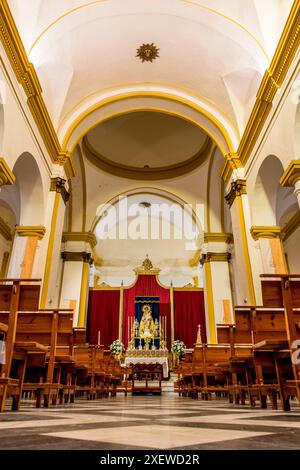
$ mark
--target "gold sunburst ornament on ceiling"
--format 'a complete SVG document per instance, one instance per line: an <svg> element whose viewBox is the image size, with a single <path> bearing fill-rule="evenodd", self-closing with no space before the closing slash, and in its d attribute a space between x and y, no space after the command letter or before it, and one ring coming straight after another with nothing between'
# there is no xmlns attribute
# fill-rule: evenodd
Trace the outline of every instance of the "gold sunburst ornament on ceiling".
<svg viewBox="0 0 300 470"><path fill-rule="evenodd" d="M139 57L142 62L148 61L146 62L154 62L152 61L159 57L159 51L160 49L155 46L154 43L150 43L152 44L144 44L140 46L137 50L137 54L136 57Z"/></svg>

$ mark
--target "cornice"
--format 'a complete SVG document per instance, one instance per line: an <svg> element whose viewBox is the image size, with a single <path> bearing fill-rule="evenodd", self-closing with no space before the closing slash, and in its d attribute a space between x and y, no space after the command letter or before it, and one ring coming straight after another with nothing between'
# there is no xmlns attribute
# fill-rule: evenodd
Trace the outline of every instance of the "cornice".
<svg viewBox="0 0 300 470"><path fill-rule="evenodd" d="M57 177L51 179L50 187L50 191L52 191L61 194L61 196L65 204L69 201L70 197L70 195L68 191L66 190L65 186L66 180L63 179L59 177Z"/></svg>
<svg viewBox="0 0 300 470"><path fill-rule="evenodd" d="M16 179L14 175L7 164L4 158L5 157L0 157L0 188L4 185L12 185L14 184Z"/></svg>
<svg viewBox="0 0 300 470"><path fill-rule="evenodd" d="M253 226L250 231L253 238L256 241L262 238L272 239L275 238L279 238L281 235L281 227L279 226Z"/></svg>
<svg viewBox="0 0 300 470"><path fill-rule="evenodd" d="M225 162L222 168L220 175L223 180L226 181L228 180L233 170L238 170L239 168L243 168L243 165L240 160L238 153L230 153L225 156Z"/></svg>
<svg viewBox="0 0 300 470"><path fill-rule="evenodd" d="M5 222L0 215L0 233L6 240L11 241L12 239L12 233L10 228Z"/></svg>
<svg viewBox="0 0 300 470"><path fill-rule="evenodd" d="M266 70L256 97L256 101L244 132L237 152L241 164L245 166L256 143L271 111L273 101L278 91L281 87L287 75L289 69L300 45L300 4L299 0L295 0L269 68ZM225 164L225 168L223 174L227 181L231 175L233 170Z"/></svg>
<svg viewBox="0 0 300 470"><path fill-rule="evenodd" d="M288 222L281 230L281 237L283 241L287 240L300 226L300 211L298 211Z"/></svg>
<svg viewBox="0 0 300 470"><path fill-rule="evenodd" d="M231 258L231 254L229 252L221 253L207 252L209 253L202 254L201 257L200 262L203 266L205 263L214 262L229 262Z"/></svg>
<svg viewBox="0 0 300 470"><path fill-rule="evenodd" d="M145 168L126 165L116 162L100 154L90 143L87 136L85 136L82 141L82 147L85 155L90 162L102 170L115 176L132 179L141 180L155 180L168 179L180 176L192 171L200 166L208 157L214 144L208 136L200 150L193 156L181 162L162 167L147 167Z"/></svg>
<svg viewBox="0 0 300 470"><path fill-rule="evenodd" d="M293 160L289 165L282 176L280 180L280 182L281 186L288 187L293 187L298 180L300 180L300 160Z"/></svg>
<svg viewBox="0 0 300 470"><path fill-rule="evenodd" d="M242 194L247 194L247 189L246 180L242 179L238 179L238 180L232 182L231 184L231 188L229 192L225 197L226 201L230 208L232 206L237 196L238 197L244 195Z"/></svg>
<svg viewBox="0 0 300 470"><path fill-rule="evenodd" d="M48 111L42 96L42 88L33 64L29 62L27 55L19 34L8 4L6 0L1 0L0 5L0 38L17 80L22 86L27 97L28 106L38 128L45 145L53 163L60 164L64 166L68 178L75 176L75 169L72 157L69 153L63 152Z"/></svg>
<svg viewBox="0 0 300 470"><path fill-rule="evenodd" d="M233 241L233 235L230 233L217 233L211 232L209 233L205 233L204 236L204 242L207 243L224 243L231 244Z"/></svg>
<svg viewBox="0 0 300 470"><path fill-rule="evenodd" d="M39 239L43 239L45 235L46 231L46 228L42 226L16 226L15 229L15 233L16 233L21 237L36 237Z"/></svg>
<svg viewBox="0 0 300 470"><path fill-rule="evenodd" d="M61 253L61 256L64 262L82 262L87 263L91 265L93 263L93 259L91 253L85 252L75 252L65 251Z"/></svg>
<svg viewBox="0 0 300 470"><path fill-rule="evenodd" d="M97 245L97 240L95 234L91 232L64 232L62 237L62 241L65 242L81 242L88 243L92 249Z"/></svg>

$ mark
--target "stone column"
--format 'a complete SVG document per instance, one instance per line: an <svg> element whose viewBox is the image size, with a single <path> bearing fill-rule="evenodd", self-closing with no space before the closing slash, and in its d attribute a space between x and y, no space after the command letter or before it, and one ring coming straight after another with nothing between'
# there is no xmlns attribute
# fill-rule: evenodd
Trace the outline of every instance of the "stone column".
<svg viewBox="0 0 300 470"><path fill-rule="evenodd" d="M201 263L204 268L204 284L207 318L207 331L210 344L217 344L216 324L228 324L233 322L233 307L229 266L229 261L231 256L229 252L229 245L232 238L231 234L213 233L205 233L205 242L202 248Z"/></svg>
<svg viewBox="0 0 300 470"><path fill-rule="evenodd" d="M255 250L255 245L250 233L251 223L250 211L246 183L246 179L237 179L231 183L231 187L229 192L225 198L230 208L234 241L235 258L235 262L237 274L238 289L236 289L238 296L237 302L242 305L255 305L262 302L261 293L261 288L259 263L257 250Z"/></svg>
<svg viewBox="0 0 300 470"><path fill-rule="evenodd" d="M281 227L277 226L255 226L251 228L251 233L253 238L259 245L261 256L262 269L264 274L288 274L288 269L283 246L281 235Z"/></svg>
<svg viewBox="0 0 300 470"><path fill-rule="evenodd" d="M75 313L74 316L74 326L82 327L86 327L86 315L89 287L90 267L93 263L93 257L92 253L97 242L94 234L87 232L69 232L63 234L64 250L62 253L63 265L59 304L61 308L73 308Z"/></svg>
<svg viewBox="0 0 300 470"><path fill-rule="evenodd" d="M55 308L58 304L60 269L61 258L60 256L66 203L69 199L69 194L66 188L66 180L60 177L51 178L50 190L47 209L46 220L49 221L47 228L47 236L45 240L46 246L46 250L45 259L41 259L40 265L42 269L41 276L43 280L40 303L40 308Z"/></svg>

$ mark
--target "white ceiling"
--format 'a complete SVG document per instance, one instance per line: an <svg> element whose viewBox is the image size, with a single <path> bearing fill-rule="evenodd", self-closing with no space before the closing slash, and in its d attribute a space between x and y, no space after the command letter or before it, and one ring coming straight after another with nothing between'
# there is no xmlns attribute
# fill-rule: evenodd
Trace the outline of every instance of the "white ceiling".
<svg viewBox="0 0 300 470"><path fill-rule="evenodd" d="M44 91L44 97L56 129L60 130L63 123L66 127L59 134L61 140L74 121L104 97L123 93L130 87L133 92L137 86L145 92L151 87L166 87L176 95L184 93L191 102L201 101L213 116L238 137L243 131L252 106L262 76L269 64L291 7L292 0L150 0L101 0L97 1L69 0L51 0L51 8L48 0L8 0L30 60L35 66ZM153 41L160 50L160 57L152 63L142 63L136 56L136 50L141 44Z"/></svg>

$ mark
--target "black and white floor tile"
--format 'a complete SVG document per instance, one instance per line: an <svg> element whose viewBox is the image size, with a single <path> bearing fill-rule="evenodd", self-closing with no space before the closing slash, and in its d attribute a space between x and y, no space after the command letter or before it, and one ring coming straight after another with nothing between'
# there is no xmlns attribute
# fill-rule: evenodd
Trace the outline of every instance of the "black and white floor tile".
<svg viewBox="0 0 300 470"><path fill-rule="evenodd" d="M170 394L161 396L131 397L120 396L116 398L94 401L79 400L73 405L67 405L46 409L35 409L32 403L24 402L19 413L6 412L0 415L0 449L5 450L61 450L146 450L151 449L212 450L216 449L231 450L273 450L277 449L296 450L300 449L300 408L294 407L290 413L279 411L255 409L245 406L233 406L224 401L195 401Z"/></svg>

